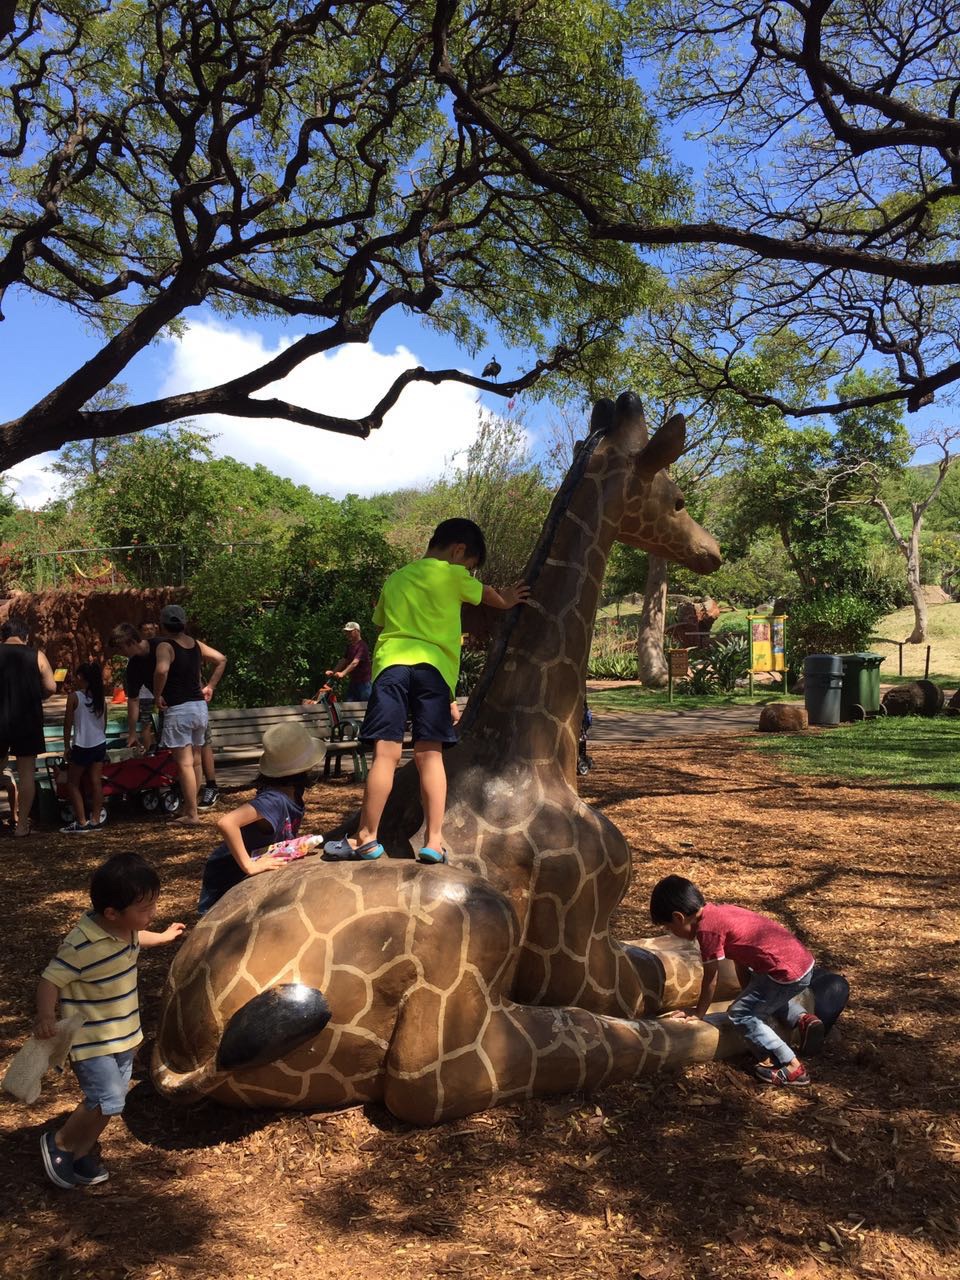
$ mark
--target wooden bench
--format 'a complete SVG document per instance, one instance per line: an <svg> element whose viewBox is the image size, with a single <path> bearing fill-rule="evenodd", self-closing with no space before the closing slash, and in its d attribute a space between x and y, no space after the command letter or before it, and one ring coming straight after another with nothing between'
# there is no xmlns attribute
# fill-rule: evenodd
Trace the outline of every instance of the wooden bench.
<svg viewBox="0 0 960 1280"><path fill-rule="evenodd" d="M326 742L323 775L325 779L342 776L344 759L351 760L354 779L364 781L368 771L366 753L360 741L359 734L367 705L365 701L328 701L324 698L315 703L292 706L249 708L210 708L210 740L217 766L230 771L257 762L261 751L264 730L277 723L304 723L312 735ZM462 710L468 699L459 697L458 702ZM404 743L405 750L413 746L409 737Z"/></svg>
<svg viewBox="0 0 960 1280"><path fill-rule="evenodd" d="M332 715L329 705L324 700L311 705L247 708L211 708L209 713L210 729L210 744L213 749L216 763L227 768L254 763L259 759L264 732L276 724L303 723L313 736L325 741L324 777L341 776L343 759L347 757L352 761L354 777L358 780L366 779L367 763L357 735L359 721L356 727L345 717Z"/></svg>

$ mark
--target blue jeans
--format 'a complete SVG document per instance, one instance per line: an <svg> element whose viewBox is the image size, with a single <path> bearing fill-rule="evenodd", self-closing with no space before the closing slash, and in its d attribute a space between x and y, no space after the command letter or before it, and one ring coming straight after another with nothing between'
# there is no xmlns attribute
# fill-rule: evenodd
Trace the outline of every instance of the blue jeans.
<svg viewBox="0 0 960 1280"><path fill-rule="evenodd" d="M730 1020L744 1036L755 1057L759 1060L769 1056L780 1066L785 1066L795 1058L794 1052L768 1024L767 1019L777 1016L790 1027L795 1026L806 1009L794 998L810 985L812 969L793 983L781 983L764 974L754 974L741 994L730 1006L727 1012Z"/></svg>
<svg viewBox="0 0 960 1280"><path fill-rule="evenodd" d="M72 1066L82 1090L86 1108L91 1111L99 1109L104 1117L122 1114L131 1077L136 1049L131 1049L115 1054L108 1054L73 1062Z"/></svg>
<svg viewBox="0 0 960 1280"><path fill-rule="evenodd" d="M372 689L372 682L355 683L351 681L347 686L344 697L344 701L368 701L370 697Z"/></svg>

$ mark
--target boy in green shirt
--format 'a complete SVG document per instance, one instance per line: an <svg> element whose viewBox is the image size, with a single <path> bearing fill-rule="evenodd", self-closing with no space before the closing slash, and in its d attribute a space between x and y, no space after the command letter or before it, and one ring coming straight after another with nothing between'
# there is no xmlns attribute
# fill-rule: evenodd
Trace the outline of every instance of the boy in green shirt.
<svg viewBox="0 0 960 1280"><path fill-rule="evenodd" d="M446 862L442 825L446 801L446 778L442 755L442 744L456 742L452 710L460 664L461 605L466 602L507 610L528 599L529 587L521 582L501 592L472 578L471 571L483 565L487 553L483 533L473 521L456 517L442 522L434 531L423 558L396 571L386 580L374 612L374 622L382 628L374 653L372 673L373 686L360 737L374 742L374 759L365 786L356 839L327 842L324 855L335 860L373 860L384 853L377 832L401 756L406 721L412 720L415 762L419 771L426 837L417 859L428 864Z"/></svg>

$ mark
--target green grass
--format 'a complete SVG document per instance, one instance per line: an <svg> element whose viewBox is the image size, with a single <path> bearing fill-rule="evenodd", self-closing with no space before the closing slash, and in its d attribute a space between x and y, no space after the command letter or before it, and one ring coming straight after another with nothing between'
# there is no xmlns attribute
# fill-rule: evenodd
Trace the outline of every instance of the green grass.
<svg viewBox="0 0 960 1280"><path fill-rule="evenodd" d="M960 758L960 717L923 718L919 717L884 717L809 734L744 738L746 744L770 753L790 772L855 780L868 779L911 791L919 790L954 800L959 799L958 762Z"/></svg>
<svg viewBox="0 0 960 1280"><path fill-rule="evenodd" d="M638 621L642 611L642 605L623 601L619 607L614 603L599 608L597 614L598 620L615 619L619 617L621 621ZM745 629L747 625L747 617L755 610L737 609L723 606L721 614L713 626L713 630L736 628Z"/></svg>
<svg viewBox="0 0 960 1280"><path fill-rule="evenodd" d="M654 712L665 709L682 710L696 710L727 706L762 706L771 701L797 701L801 700L768 686L758 687L752 697L746 692L727 693L712 695L682 695L676 692L671 704L667 689L654 689L633 685L598 691L587 691L587 698L591 708L615 711Z"/></svg>
<svg viewBox="0 0 960 1280"><path fill-rule="evenodd" d="M880 667L880 680L882 685L899 685L911 683L924 678L922 672L918 674L900 676L894 673L886 672ZM957 687L958 680L956 674L951 674L931 671L927 678L931 681L938 684L946 690L951 690Z"/></svg>

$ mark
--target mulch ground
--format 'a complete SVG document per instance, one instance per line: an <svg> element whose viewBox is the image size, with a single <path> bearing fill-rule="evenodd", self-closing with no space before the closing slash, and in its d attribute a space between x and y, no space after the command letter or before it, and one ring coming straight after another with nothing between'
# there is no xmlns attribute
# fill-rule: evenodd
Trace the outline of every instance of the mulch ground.
<svg viewBox="0 0 960 1280"><path fill-rule="evenodd" d="M956 1277L960 1272L960 1145L957 1012L960 1005L960 808L898 787L840 784L783 775L728 735L592 748L596 764L582 791L628 835L635 850L635 881L621 910L620 936L648 934L644 903L655 879L674 870L697 880L709 895L778 916L851 981L852 1003L814 1067L813 1087L784 1093L762 1089L737 1063L713 1064L584 1097L530 1101L429 1130L407 1129L379 1108L315 1115L229 1112L209 1103L179 1111L156 1097L141 1066L124 1117L104 1135L111 1181L97 1188L59 1194L43 1177L37 1149L40 1132L78 1099L70 1076L47 1087L34 1109L5 1101L0 1110L0 1274L22 1277L140 1280L214 1276L229 1280L298 1273L344 1279L460 1277L802 1280L809 1277ZM84 905L88 873L104 855L134 846L162 866L165 882L158 921L191 920L201 862L212 843L212 831L174 834L157 821L118 814L101 838L44 834L0 844L4 929L0 1054L8 1057L29 1027L35 976ZM359 792L344 782L315 789L303 830L320 829L351 806ZM140 985L149 1040L169 953L160 948L143 956Z"/></svg>

